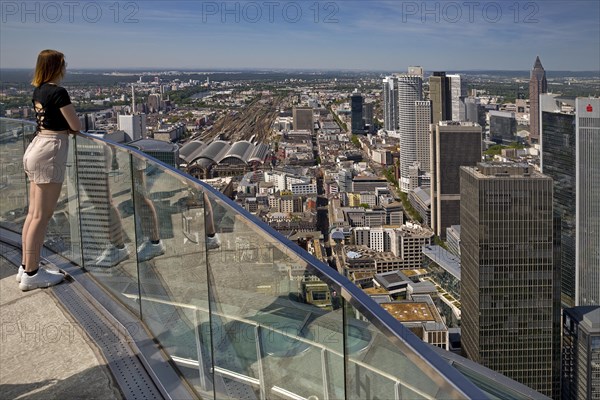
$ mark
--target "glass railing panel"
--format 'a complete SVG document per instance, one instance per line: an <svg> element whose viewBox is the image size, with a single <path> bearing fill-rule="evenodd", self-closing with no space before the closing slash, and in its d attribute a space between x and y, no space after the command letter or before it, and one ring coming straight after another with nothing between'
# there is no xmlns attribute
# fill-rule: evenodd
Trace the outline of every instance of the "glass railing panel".
<svg viewBox="0 0 600 400"><path fill-rule="evenodd" d="M202 330L209 332L209 312L205 245L204 236L204 198L202 192L194 187L193 183L178 175L168 173L162 165L132 153L132 168L136 242L140 289L142 318L166 352L176 364L182 374L203 398L212 397L213 389L211 374L210 336L202 336Z"/></svg>
<svg viewBox="0 0 600 400"><path fill-rule="evenodd" d="M131 171L131 157L128 152L108 143L80 136L76 137L75 154L77 161L77 182L79 193L80 221L83 266L120 300L139 316L139 305L136 301L139 296L137 273L135 238L135 225Z"/></svg>
<svg viewBox="0 0 600 400"><path fill-rule="evenodd" d="M32 138L35 131L35 124L21 121L0 118L0 158L1 162L0 185L0 222L3 226L18 232L21 232L27 213L28 197L27 183L22 161L25 148Z"/></svg>
<svg viewBox="0 0 600 400"><path fill-rule="evenodd" d="M217 392L217 398L231 396L234 390L244 390L261 399L306 398L344 398L343 359L343 327L341 301L336 297L339 289L323 280L322 274L282 243L281 238L273 236L232 206L212 193L206 193L209 200L206 209L206 235L210 296L211 323L215 372L226 379L223 393ZM216 234L218 245L211 234Z"/></svg>
<svg viewBox="0 0 600 400"><path fill-rule="evenodd" d="M375 326L362 314L354 307L346 303L345 309L346 359L346 376L348 388L348 399L382 398L389 399L437 399L442 398L447 399L464 397L455 389L419 355L405 344L400 342L395 338L391 338Z"/></svg>
<svg viewBox="0 0 600 400"><path fill-rule="evenodd" d="M82 249L81 263L123 303L140 315L182 374L202 398L254 397L263 399L294 398L328 399L347 398L480 398L484 395L455 370L425 348L419 339L408 333L344 278L313 259L214 191L134 151L100 140L77 136L68 162L70 167L57 210L49 245L77 263L78 247ZM15 200L1 202L1 224L22 225L27 207L27 189L22 160L26 136L34 131L34 124L0 119L0 147L4 165L0 185L3 198ZM129 257L108 265L98 261L106 248L120 247L122 241ZM140 256L143 244L158 238L164 246L164 252L147 259ZM51 240L59 235L62 242Z"/></svg>

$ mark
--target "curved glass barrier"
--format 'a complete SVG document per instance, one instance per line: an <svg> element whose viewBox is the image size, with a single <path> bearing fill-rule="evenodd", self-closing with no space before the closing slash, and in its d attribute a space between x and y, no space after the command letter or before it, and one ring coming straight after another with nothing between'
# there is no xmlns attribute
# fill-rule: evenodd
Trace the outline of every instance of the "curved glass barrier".
<svg viewBox="0 0 600 400"><path fill-rule="evenodd" d="M377 305L349 281L249 214L214 189L132 148L82 134L73 137L69 161L69 172L56 215L56 226L47 239L49 245L87 270L115 296L141 318L186 380L201 398L319 399L486 398L480 390ZM26 180L21 165L26 133L35 130L29 123L0 119L2 160L9 157L2 173L2 196L12 200L1 204L2 224L18 231L26 210Z"/></svg>
<svg viewBox="0 0 600 400"><path fill-rule="evenodd" d="M0 195L2 199L0 203L0 221L4 227L8 227L20 233L27 213L28 197L27 183L22 161L26 145L26 138L30 138L35 133L35 125L23 121L0 118L0 140L1 154Z"/></svg>

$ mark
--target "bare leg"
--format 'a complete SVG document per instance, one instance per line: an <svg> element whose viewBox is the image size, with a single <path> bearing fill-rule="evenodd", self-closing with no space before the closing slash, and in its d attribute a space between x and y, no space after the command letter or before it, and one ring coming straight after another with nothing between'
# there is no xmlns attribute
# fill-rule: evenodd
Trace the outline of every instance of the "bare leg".
<svg viewBox="0 0 600 400"><path fill-rule="evenodd" d="M28 211L24 224L22 232L22 260L21 264L25 266L26 260L26 256L27 252L26 247L26 242L25 238L27 237L28 232L33 213L33 209L34 197L35 190L33 186L35 185L32 181L30 184L29 196Z"/></svg>
<svg viewBox="0 0 600 400"><path fill-rule="evenodd" d="M31 217L28 225L27 234L24 239L24 243L26 248L25 271L30 272L37 270L41 254L41 250L49 221L55 210L57 202L61 192L62 187L62 183L54 183L38 184L32 183L31 185L33 200L30 204Z"/></svg>

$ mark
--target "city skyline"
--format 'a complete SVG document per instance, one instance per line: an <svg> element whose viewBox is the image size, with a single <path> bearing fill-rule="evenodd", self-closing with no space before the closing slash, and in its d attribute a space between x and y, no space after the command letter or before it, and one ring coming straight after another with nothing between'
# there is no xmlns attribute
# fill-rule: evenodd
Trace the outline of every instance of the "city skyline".
<svg viewBox="0 0 600 400"><path fill-rule="evenodd" d="M539 55L548 70L593 71L600 70L600 51L598 47L600 5L596 2L579 0L566 4L556 1L534 2L443 2L381 1L365 3L348 0L335 2L161 2L2 2L0 46L2 53L0 68L31 68L39 51L45 48L57 48L65 53L70 68L177 68L230 69L244 68L271 69L379 70L402 69L408 64L421 65L427 70L529 70L534 56Z"/></svg>

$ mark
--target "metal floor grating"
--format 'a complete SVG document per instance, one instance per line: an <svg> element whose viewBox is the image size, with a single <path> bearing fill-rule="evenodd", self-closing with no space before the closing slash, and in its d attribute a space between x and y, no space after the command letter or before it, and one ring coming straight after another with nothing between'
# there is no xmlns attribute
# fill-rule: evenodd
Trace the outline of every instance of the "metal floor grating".
<svg viewBox="0 0 600 400"><path fill-rule="evenodd" d="M108 365L123 393L125 398L150 400L164 398L156 387L138 358L126 342L125 335L116 327L108 322L104 316L90 305L86 298L70 284L62 284L54 287L53 291L65 307L81 325L102 351L107 361Z"/></svg>

